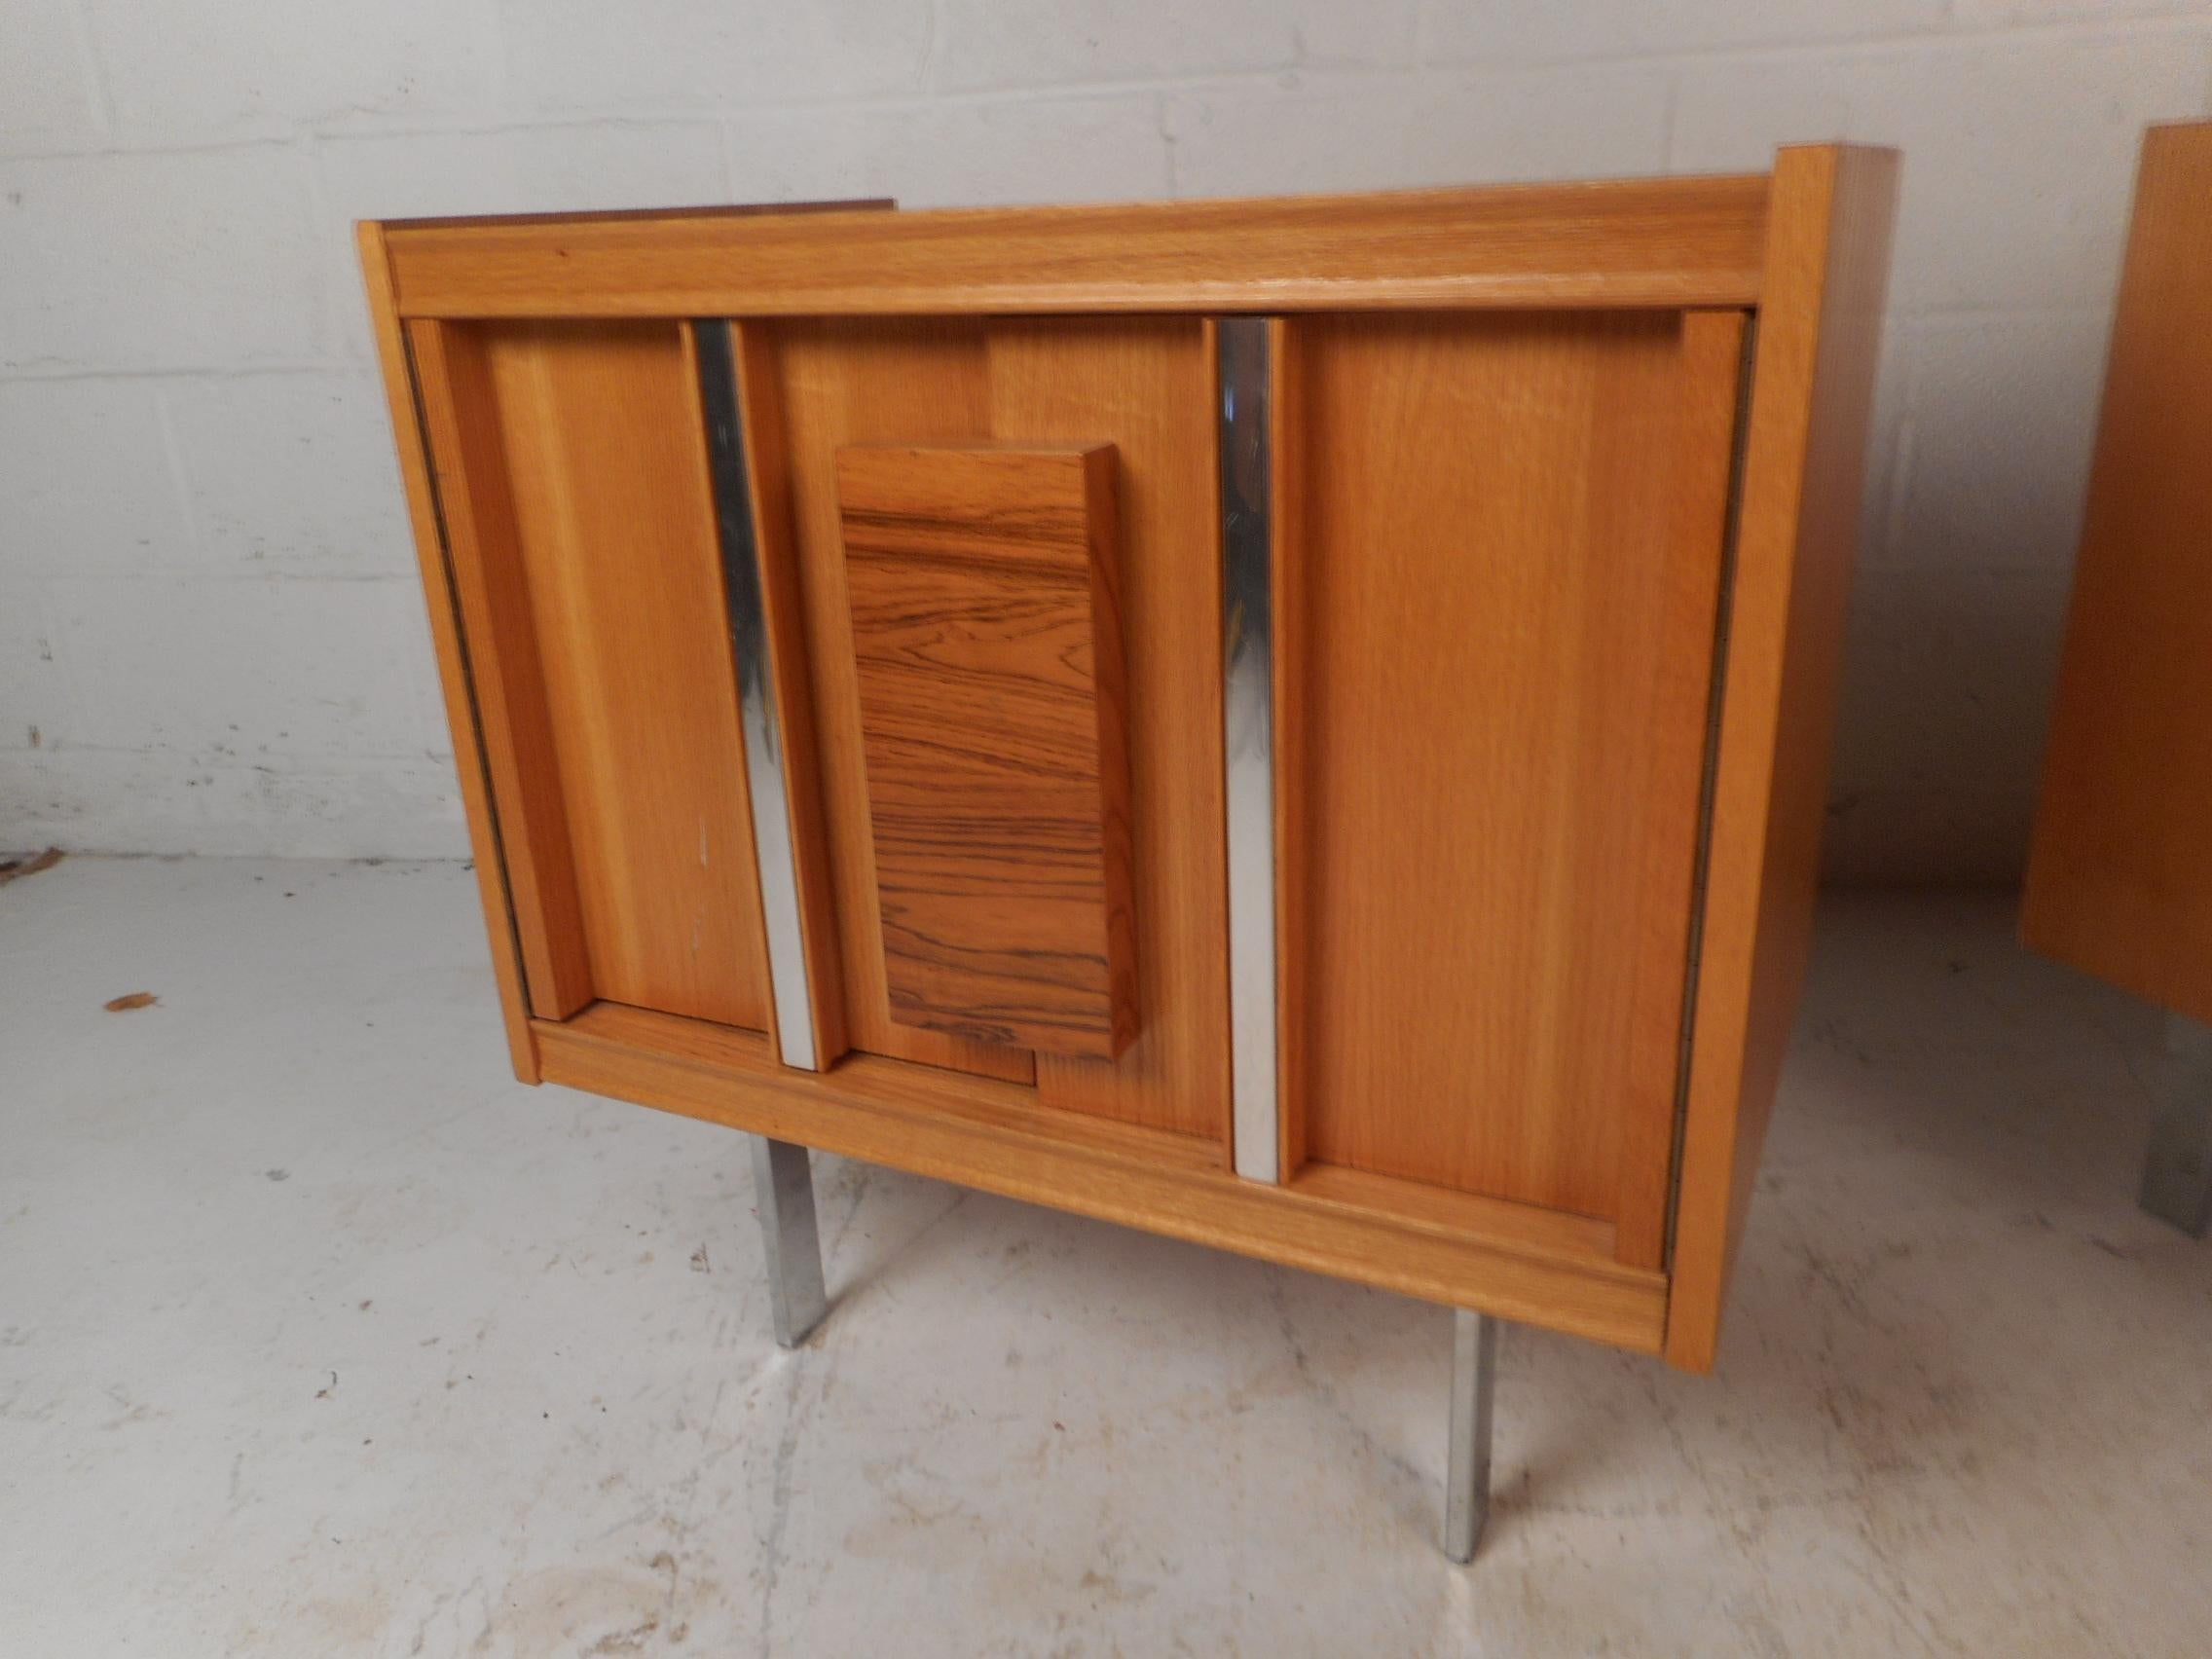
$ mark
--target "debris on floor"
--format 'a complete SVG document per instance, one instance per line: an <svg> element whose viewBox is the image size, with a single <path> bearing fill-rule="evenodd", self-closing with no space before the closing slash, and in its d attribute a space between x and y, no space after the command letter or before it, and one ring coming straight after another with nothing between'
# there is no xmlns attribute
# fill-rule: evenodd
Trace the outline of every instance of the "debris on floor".
<svg viewBox="0 0 2212 1659"><path fill-rule="evenodd" d="M127 1012L157 1005L160 999L153 993L144 990L115 997L103 1005L107 1012Z"/></svg>
<svg viewBox="0 0 2212 1659"><path fill-rule="evenodd" d="M58 864L64 856L59 848L50 846L39 853L15 856L0 857L0 886L19 877L39 873Z"/></svg>

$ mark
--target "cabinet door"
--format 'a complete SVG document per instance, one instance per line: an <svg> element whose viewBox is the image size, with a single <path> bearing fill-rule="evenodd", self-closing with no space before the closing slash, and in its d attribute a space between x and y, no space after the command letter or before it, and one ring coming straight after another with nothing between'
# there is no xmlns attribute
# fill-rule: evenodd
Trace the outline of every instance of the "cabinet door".
<svg viewBox="0 0 2212 1659"><path fill-rule="evenodd" d="M1676 1107L1743 320L1740 313L1647 313L1319 317L1290 325L1276 373L1294 440L1278 561L1285 1067L1283 1107L1311 1162L1526 1202L1615 1223L1624 1260L1659 1263Z"/></svg>
<svg viewBox="0 0 2212 1659"><path fill-rule="evenodd" d="M802 630L815 742L849 1049L1033 1088L1035 1104L1226 1142L1228 1083L1219 614L1210 354L1199 318L756 320L735 325L768 441L757 447L789 504L784 522L763 525L769 562L789 561Z"/></svg>
<svg viewBox="0 0 2212 1659"><path fill-rule="evenodd" d="M491 780L499 845L534 1014L561 1019L597 999L758 1031L769 1029L765 949L729 635L694 369L682 326L675 323L414 323L409 335Z"/></svg>

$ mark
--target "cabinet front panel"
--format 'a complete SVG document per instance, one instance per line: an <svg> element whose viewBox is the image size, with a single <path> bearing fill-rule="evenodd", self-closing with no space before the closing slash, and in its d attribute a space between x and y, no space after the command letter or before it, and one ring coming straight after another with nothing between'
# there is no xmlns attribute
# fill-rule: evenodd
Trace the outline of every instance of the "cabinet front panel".
<svg viewBox="0 0 2212 1659"><path fill-rule="evenodd" d="M1296 525L1283 540L1282 703L1299 724L1284 748L1284 882L1299 898L1283 946L1301 1052L1285 1110L1301 1113L1309 1160L1619 1221L1624 1258L1658 1256L1675 1098L1742 325L1739 313L1335 317L1295 323L1284 372L1299 419Z"/></svg>
<svg viewBox="0 0 2212 1659"><path fill-rule="evenodd" d="M850 1047L867 1052L1036 1084L1040 1103L1220 1140L1227 1131L1227 1027L1222 829L1218 563L1211 435L1211 369L1200 320L1175 317L777 322L749 324L776 382L832 877ZM837 498L838 456L861 446L958 447L1111 447L1114 578L1124 689L1100 743L1125 745L1125 785L1098 793L1104 833L1125 841L1134 1028L1122 1024L1099 1053L1049 1052L920 1028L894 1017L870 797L869 728L861 686L854 592Z"/></svg>
<svg viewBox="0 0 2212 1659"><path fill-rule="evenodd" d="M913 323L750 325L749 336L776 388L793 546L796 565L819 760L824 827L833 886L847 1044L856 1051L1021 1082L1035 1078L1031 1053L893 1021L872 843L857 667L835 487L836 456L844 445L874 442L957 442L988 435L981 325L966 319Z"/></svg>
<svg viewBox="0 0 2212 1659"><path fill-rule="evenodd" d="M988 327L987 375L993 437L1017 442L1112 443L1116 453L1119 586L1124 666L1136 1033L1113 1062L1040 1054L1039 1090L1054 1105L1227 1143L1229 1111L1226 849L1223 796L1221 611L1212 367L1207 329L1195 317L997 319Z"/></svg>
<svg viewBox="0 0 2212 1659"><path fill-rule="evenodd" d="M678 324L479 324L491 409L476 412L497 425L551 731L592 989L602 999L759 1030L769 1019L759 900L728 631L692 362Z"/></svg>

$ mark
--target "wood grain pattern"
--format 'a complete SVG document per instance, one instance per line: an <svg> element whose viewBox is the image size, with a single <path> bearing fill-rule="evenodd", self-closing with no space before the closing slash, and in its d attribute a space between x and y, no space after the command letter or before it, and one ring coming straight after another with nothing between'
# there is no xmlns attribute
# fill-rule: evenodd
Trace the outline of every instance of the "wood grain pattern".
<svg viewBox="0 0 2212 1659"><path fill-rule="evenodd" d="M1136 1009L1128 880L1128 819L1113 448L850 447L838 452L836 482L850 600L891 1017L903 1023L1044 1051L1111 1059L1133 1036Z"/></svg>
<svg viewBox="0 0 2212 1659"><path fill-rule="evenodd" d="M566 1024L537 1027L549 1080L1207 1245L1650 1352L1662 1341L1665 1278L1613 1262L1610 1228L1519 1205L1344 1172L1313 1171L1281 1188L1240 1180L1223 1169L1209 1142L1041 1107L1032 1091L1000 1083L953 1077L856 1054L827 1077L775 1067L759 1044L707 1025L599 1005Z"/></svg>
<svg viewBox="0 0 2212 1659"><path fill-rule="evenodd" d="M390 258L402 314L446 316L782 315L1352 311L1378 308L1744 306L1757 300L1767 183L1760 175L1402 192L1388 195L902 212L393 228Z"/></svg>
<svg viewBox="0 0 2212 1659"><path fill-rule="evenodd" d="M2144 140L2080 555L2027 873L2022 928L2027 944L2198 1020L2212 1022L2212 123L2153 129Z"/></svg>
<svg viewBox="0 0 2212 1659"><path fill-rule="evenodd" d="M749 325L748 357L774 381L781 404L793 558L802 607L805 654L819 751L823 816L832 875L847 1042L852 1050L981 1075L1035 1082L1033 1054L901 1024L891 1019L869 817L858 682L835 491L835 452L854 443L977 441L989 436L988 391L980 322L800 322Z"/></svg>
<svg viewBox="0 0 2212 1659"><path fill-rule="evenodd" d="M1295 1014L1308 1054L1300 1093L1309 1160L1614 1220L1621 1199L1620 1148L1631 1137L1664 1165L1671 1140L1711 657L1737 365L1732 318L1660 313L1303 321L1296 349L1307 452L1295 625L1278 659L1303 725L1297 772L1282 779L1297 822L1284 881L1300 891L1304 921L1282 951L1310 965Z"/></svg>
<svg viewBox="0 0 2212 1659"><path fill-rule="evenodd" d="M465 646L458 622L458 609L405 339L393 300L382 226L367 222L357 228L358 249L402 481L407 499L466 823L475 857L473 864L513 1071L520 1081L534 1085L540 1080L517 935Z"/></svg>
<svg viewBox="0 0 2212 1659"><path fill-rule="evenodd" d="M1860 525L1863 452L1886 284L1898 168L1895 152L1840 145L1783 149L1775 174L1737 535L1737 550L1673 1251L1667 1358L1697 1371L1713 1364L1727 1275L1739 1241L1792 1020L1809 943L1844 617Z"/></svg>
<svg viewBox="0 0 2212 1659"><path fill-rule="evenodd" d="M488 324L479 329L510 487L530 629L536 643L594 989L599 997L764 1031L770 1019L765 952L736 688L693 362L679 324Z"/></svg>
<svg viewBox="0 0 2212 1659"><path fill-rule="evenodd" d="M407 325L424 427L492 784L498 836L532 1013L541 1017L562 1018L593 999L592 975L550 705L547 699L497 405L481 335L466 327L420 321Z"/></svg>
<svg viewBox="0 0 2212 1659"><path fill-rule="evenodd" d="M1211 362L1202 324L1187 317L993 319L985 340L989 427L999 439L1072 442L1096 437L1115 444L1119 484L1119 583L1127 683L1142 690L1126 707L1139 1030L1114 1062L1043 1053L1036 1064L1039 1098L1051 1106L1208 1138L1227 1162L1228 1080L1220 593Z"/></svg>

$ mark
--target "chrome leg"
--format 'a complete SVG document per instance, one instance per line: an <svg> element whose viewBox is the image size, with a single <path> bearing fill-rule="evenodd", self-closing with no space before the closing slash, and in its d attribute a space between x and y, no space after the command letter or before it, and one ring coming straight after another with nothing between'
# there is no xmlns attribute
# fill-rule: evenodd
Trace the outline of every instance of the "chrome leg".
<svg viewBox="0 0 2212 1659"><path fill-rule="evenodd" d="M808 1150L802 1146L755 1135L752 1139L756 1197L763 1237L775 1338L780 1346L792 1348L802 1343L825 1315L828 1306L824 1281Z"/></svg>
<svg viewBox="0 0 2212 1659"><path fill-rule="evenodd" d="M1488 1516L1491 1479L1493 1413L1497 1334L1497 1321L1478 1312L1456 1309L1443 1551L1455 1563L1471 1561Z"/></svg>
<svg viewBox="0 0 2212 1659"><path fill-rule="evenodd" d="M2212 1028L2180 1014L2170 1015L2167 1031L2168 1065L2151 1133L2139 1199L2142 1209L2200 1238L2212 1221Z"/></svg>

